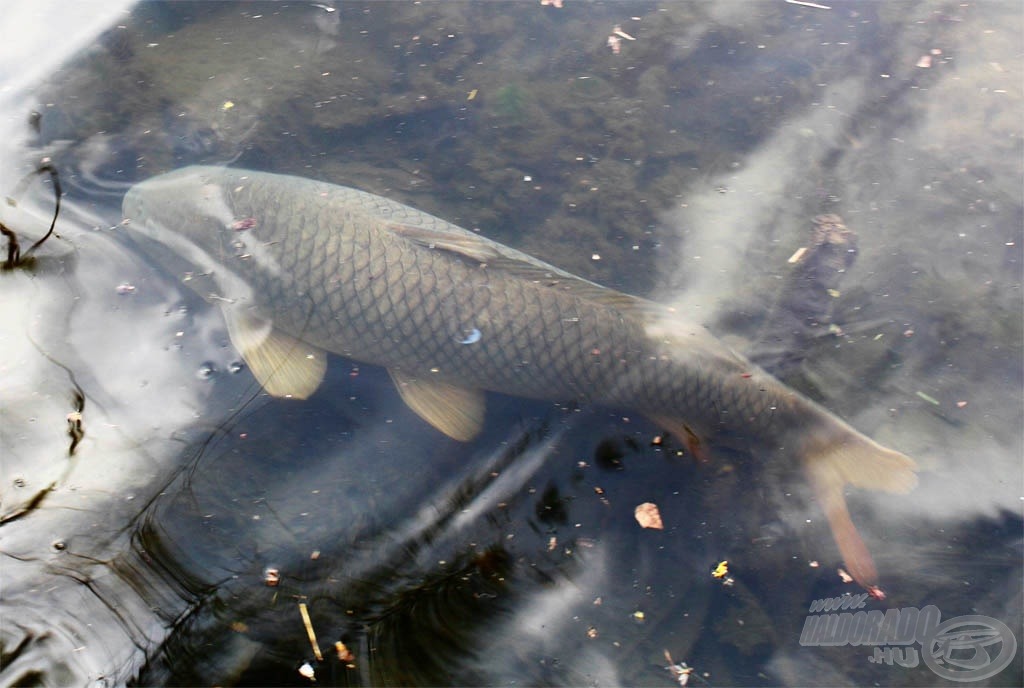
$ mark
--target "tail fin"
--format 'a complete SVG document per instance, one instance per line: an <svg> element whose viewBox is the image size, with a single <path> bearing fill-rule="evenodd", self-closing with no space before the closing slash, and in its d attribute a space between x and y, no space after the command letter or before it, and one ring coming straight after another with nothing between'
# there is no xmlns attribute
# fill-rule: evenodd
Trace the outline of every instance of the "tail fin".
<svg viewBox="0 0 1024 688"><path fill-rule="evenodd" d="M845 485L897 493L907 493L917 485L916 464L910 457L886 448L843 424L842 431L826 443L819 443L804 454L804 467L816 496L829 522L836 543L851 576L874 596L885 597L878 586L878 575L872 558L849 514L844 494Z"/></svg>

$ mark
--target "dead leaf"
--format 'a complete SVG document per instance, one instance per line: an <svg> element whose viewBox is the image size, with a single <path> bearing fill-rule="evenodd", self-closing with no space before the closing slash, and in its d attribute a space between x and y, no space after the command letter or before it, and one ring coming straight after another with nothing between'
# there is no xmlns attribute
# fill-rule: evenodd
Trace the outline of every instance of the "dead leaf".
<svg viewBox="0 0 1024 688"><path fill-rule="evenodd" d="M653 503L647 502L637 506L634 514L637 521L641 527L662 530L664 526L657 506Z"/></svg>
<svg viewBox="0 0 1024 688"><path fill-rule="evenodd" d="M342 641L337 641L335 644L335 649L339 660L343 662L349 663L353 662L355 658L353 654Z"/></svg>

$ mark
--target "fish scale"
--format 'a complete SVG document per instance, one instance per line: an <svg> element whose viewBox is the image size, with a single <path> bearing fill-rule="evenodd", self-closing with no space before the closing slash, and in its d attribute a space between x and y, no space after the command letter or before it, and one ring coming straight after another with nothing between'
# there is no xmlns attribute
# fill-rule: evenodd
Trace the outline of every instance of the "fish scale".
<svg viewBox="0 0 1024 688"><path fill-rule="evenodd" d="M695 454L706 458L717 442L754 445L799 462L825 512L850 573L869 590L881 595L873 562L847 511L844 493L846 484L903 493L916 483L913 460L872 441L823 408L790 389L725 346L702 327L685 322L669 308L607 289L421 211L374 194L297 177L223 168L193 167L158 176L133 187L124 198L125 214L143 234L182 258L199 274L211 271L231 339L262 384L273 394L305 398L319 386L325 366L324 350L389 369L406 404L423 418L456 439L471 439L483 422L483 390L551 400L593 402L640 411L679 436Z"/></svg>

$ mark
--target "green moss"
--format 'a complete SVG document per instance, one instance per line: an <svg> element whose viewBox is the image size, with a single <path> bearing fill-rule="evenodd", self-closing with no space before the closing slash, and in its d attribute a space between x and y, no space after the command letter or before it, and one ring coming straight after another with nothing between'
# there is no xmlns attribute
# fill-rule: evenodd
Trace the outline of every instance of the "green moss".
<svg viewBox="0 0 1024 688"><path fill-rule="evenodd" d="M527 107L527 98L526 91L520 86L514 83L503 86L496 91L493 101L493 112L499 118L510 124L518 125L524 123Z"/></svg>

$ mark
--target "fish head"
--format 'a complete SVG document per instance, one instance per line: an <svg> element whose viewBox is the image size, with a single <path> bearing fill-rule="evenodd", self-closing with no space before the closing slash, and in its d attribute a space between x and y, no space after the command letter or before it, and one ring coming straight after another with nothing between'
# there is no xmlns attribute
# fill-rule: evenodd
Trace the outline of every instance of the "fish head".
<svg viewBox="0 0 1024 688"><path fill-rule="evenodd" d="M234 268L238 263L237 258L245 249L241 236L253 220L239 214L244 212L233 192L236 183L242 180L244 176L226 168L199 166L191 166L156 176L133 186L124 196L122 211L136 247L166 270L175 273L194 290L209 301L212 295L232 299L247 299L251 290Z"/></svg>
<svg viewBox="0 0 1024 688"><path fill-rule="evenodd" d="M212 254L221 248L225 231L235 221L222 181L222 172L219 168L193 166L156 176L133 186L126 194L123 201L123 214L130 228L145 237L158 243L179 249L187 242Z"/></svg>

